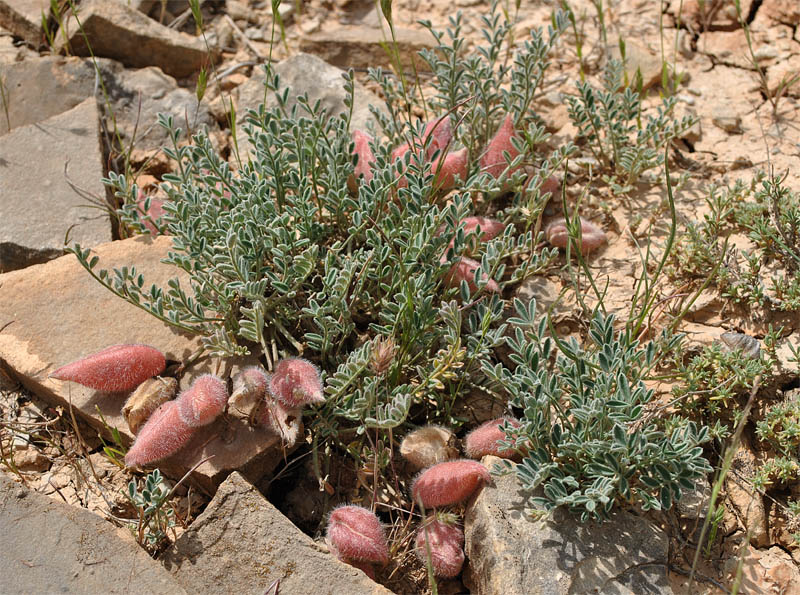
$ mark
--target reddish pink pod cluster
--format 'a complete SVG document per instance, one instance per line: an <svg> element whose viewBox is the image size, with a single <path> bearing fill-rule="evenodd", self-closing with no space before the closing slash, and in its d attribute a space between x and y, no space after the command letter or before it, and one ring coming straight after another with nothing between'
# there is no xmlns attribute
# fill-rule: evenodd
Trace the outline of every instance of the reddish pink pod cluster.
<svg viewBox="0 0 800 595"><path fill-rule="evenodd" d="M456 175L463 181L467 178L468 166L468 153L466 147L456 151L449 151L453 136L451 125L448 115L427 123L421 139L414 139L414 150L418 153L422 153L422 148L426 144L424 156L428 161L432 159L431 168L434 175L433 188L437 191L447 192L456 186ZM392 161L397 162L411 149L411 145L407 142L395 148L391 153ZM407 187L407 181L404 176L398 182L399 187Z"/></svg>
<svg viewBox="0 0 800 595"><path fill-rule="evenodd" d="M436 152L443 152L452 140L453 136L451 125L448 115L426 123L421 139L414 138L415 151L420 151L430 139L430 141L425 151L425 157L430 160ZM393 149L391 156L393 161L400 159L411 149L410 143L406 142Z"/></svg>
<svg viewBox="0 0 800 595"><path fill-rule="evenodd" d="M487 242L501 234L506 229L506 224L490 218L477 216L464 218L463 222L464 232L467 234L474 232L480 227L480 234L479 238L481 242Z"/></svg>
<svg viewBox="0 0 800 595"><path fill-rule="evenodd" d="M142 466L165 458L175 453L189 441L196 429L212 422L224 411L228 398L227 389L223 381L212 375L204 375L197 378L189 388L180 394L176 400L164 403L153 413L142 428L125 458L126 466Z"/></svg>
<svg viewBox="0 0 800 595"><path fill-rule="evenodd" d="M462 280L467 282L468 287L473 294L479 289L475 281L475 271L479 268L480 263L468 257L460 257L458 261L454 264L448 272L445 278L445 282L448 287L458 287ZM493 280L488 278L484 273L482 279L488 279L485 289L490 292L495 293L500 293L499 285ZM442 258L442 263L446 262L446 254Z"/></svg>
<svg viewBox="0 0 800 595"><path fill-rule="evenodd" d="M435 518L431 518L420 526L416 533L415 546L415 553L422 562L427 562L429 555L433 570L435 575L442 578L452 578L460 574L465 558L463 549L465 538L462 530L457 524L451 524Z"/></svg>
<svg viewBox="0 0 800 595"><path fill-rule="evenodd" d="M225 382L213 375L207 374L198 377L187 390L180 394L177 399L179 414L186 425L190 427L195 428L210 424L225 410L229 396Z"/></svg>
<svg viewBox="0 0 800 595"><path fill-rule="evenodd" d="M507 152L512 160L516 158L520 153L512 144L511 139L518 136L514 127L514 118L508 113L502 124L488 144L480 160L480 164L481 170L490 174L495 178L499 178L508 167L503 152ZM521 165L505 173L509 177L522 166Z"/></svg>
<svg viewBox="0 0 800 595"><path fill-rule="evenodd" d="M607 240L605 233L598 227L584 218L580 218L581 230L580 248L583 255L587 255L605 244ZM565 249L570 240L565 218L561 218L549 223L545 230L545 235L548 242L553 246L558 248Z"/></svg>
<svg viewBox="0 0 800 595"><path fill-rule="evenodd" d="M469 458L479 459L486 455L492 455L509 459L518 459L520 454L513 450L500 450L498 442L506 439L506 433L501 429L501 425L506 422L510 423L514 428L519 427L519 422L514 418L500 418L486 422L468 434L465 439L465 452Z"/></svg>
<svg viewBox="0 0 800 595"><path fill-rule="evenodd" d="M336 507L329 516L326 537L331 548L337 557L344 561L364 562L384 565L388 564L389 552L383 525L374 513L362 507L353 505Z"/></svg>
<svg viewBox="0 0 800 595"><path fill-rule="evenodd" d="M161 374L166 366L165 356L158 350L150 346L138 344L110 346L98 352L59 368L50 374L50 377L65 381L72 381L97 390L108 392L120 392L132 390L147 379Z"/></svg>
<svg viewBox="0 0 800 595"><path fill-rule="evenodd" d="M488 469L477 461L462 459L439 463L428 468L417 477L412 486L412 494L414 501L419 502L426 509L448 506L464 501L483 485L492 481Z"/></svg>
<svg viewBox="0 0 800 595"><path fill-rule="evenodd" d="M279 361L276 365L269 383L269 390L272 395L289 409L298 408L310 403L324 402L323 389L319 370L309 361L299 358L288 358Z"/></svg>

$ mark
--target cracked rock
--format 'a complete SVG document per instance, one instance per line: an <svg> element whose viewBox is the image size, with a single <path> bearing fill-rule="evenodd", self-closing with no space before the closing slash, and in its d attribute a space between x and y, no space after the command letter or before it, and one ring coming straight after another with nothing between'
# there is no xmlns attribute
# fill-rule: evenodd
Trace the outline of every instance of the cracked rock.
<svg viewBox="0 0 800 595"><path fill-rule="evenodd" d="M495 487L486 486L468 507L465 516L466 553L470 561L463 580L472 593L514 595L586 593L643 594L672 594L666 571L669 542L667 535L644 518L625 511L617 511L605 524L581 523L579 519L560 509L542 520L533 521L524 513L523 494L513 474L495 478ZM486 456L482 462L490 468L501 459Z"/></svg>

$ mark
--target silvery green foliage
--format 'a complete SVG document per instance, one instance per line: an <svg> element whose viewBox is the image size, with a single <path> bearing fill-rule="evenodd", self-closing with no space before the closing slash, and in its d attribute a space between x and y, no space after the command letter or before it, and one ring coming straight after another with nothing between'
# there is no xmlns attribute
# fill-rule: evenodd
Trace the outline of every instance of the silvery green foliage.
<svg viewBox="0 0 800 595"><path fill-rule="evenodd" d="M646 406L652 399L654 390L646 388L644 381L664 354L672 351L682 338L662 335L659 340L640 345L628 329L615 334L612 316L596 315L591 324L588 345L583 349L574 339L567 343L557 342L546 336L547 320L535 321L535 301L527 305L515 299L516 316L507 321L517 328L507 342L512 351L509 357L515 366L513 371L500 364L484 364L484 372L494 383L494 389L508 394L511 404L523 412L520 428L507 427L505 446L519 450L525 457L514 471L522 487L536 491L529 501L546 511L564 505L585 520L592 518L606 518L616 505L634 503L645 509L668 509L681 497L681 490L692 490L696 479L712 470L699 445L709 440L709 429L687 421L668 431L646 415Z"/></svg>
<svg viewBox="0 0 800 595"><path fill-rule="evenodd" d="M139 516L138 523L131 528L136 531L138 540L151 547L157 547L167 536L167 530L175 526L175 517L173 508L166 503L170 495L170 489L166 486L159 470L156 469L146 476L142 490L138 490L136 481L131 480L128 485L127 491L122 490L124 494L135 508Z"/></svg>
<svg viewBox="0 0 800 595"><path fill-rule="evenodd" d="M165 203L162 224L174 242L165 262L185 273L186 282L174 277L164 288L148 284L134 266L98 271L98 259L77 245L72 250L86 269L110 290L167 323L200 336L207 351L224 357L256 352L269 368L278 357L302 354L320 364L326 378L327 400L311 427L322 436L335 435L341 418L365 428L389 429L403 423L414 404L448 420L455 399L481 386L481 361L501 342L503 299L485 290L489 279L512 284L549 266L557 250L540 247L543 237L537 225L545 203L538 186L573 149L570 145L543 159L534 150L546 136L542 127L532 123L521 158L543 165L526 192L517 192L495 216L509 224L504 233L472 251L480 242L459 225L492 195L480 192L500 183L477 171L479 154L472 157L470 179L484 181L449 196L446 204L435 194L431 161L412 150L405 155L405 184L399 184L397 167L390 159L392 143L373 143L375 158L371 182L359 177L357 193L348 192L348 179L355 170L350 126L354 89L352 71L344 77L348 111L334 118L302 96L291 102L292 93L267 65L266 91L276 98L272 108L260 107L247 113L245 130L254 148L253 156L234 172L202 132L183 145L180 130L169 116L159 118L173 145L165 153L178 164L176 173L164 176ZM138 189L111 172L108 180L124 203L119 216L131 229L146 232L136 204ZM375 374L368 365L371 345L379 337L393 337L398 355L385 375ZM447 274L463 254L479 261L472 292L465 281L450 289ZM492 101L526 102L520 73L531 70L531 57L517 59L510 93L499 93ZM403 121L396 130L404 138L420 134L425 124ZM505 271L513 256L525 265ZM528 54L541 57L541 48ZM465 68L460 57L454 67Z"/></svg>
<svg viewBox="0 0 800 595"><path fill-rule="evenodd" d="M624 70L622 61L612 59L607 62L603 75L603 89L598 89L586 82L576 82L578 95L567 97L569 115L579 132L578 139L586 139L586 145L606 173L604 179L616 194L629 192L645 172L664 165L664 148L673 140L681 136L697 122L696 118L688 115L678 121L671 116L677 101L674 96L664 97L654 113L644 116L640 93L624 80Z"/></svg>

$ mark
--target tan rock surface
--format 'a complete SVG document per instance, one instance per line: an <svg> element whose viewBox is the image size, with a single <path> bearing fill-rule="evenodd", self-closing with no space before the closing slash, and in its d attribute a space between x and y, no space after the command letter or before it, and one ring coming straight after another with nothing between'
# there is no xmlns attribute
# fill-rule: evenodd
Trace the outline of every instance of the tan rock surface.
<svg viewBox="0 0 800 595"><path fill-rule="evenodd" d="M74 255L67 255L51 262L0 276L0 360L29 390L56 405L71 406L101 432L108 434L100 415L110 427L116 427L125 439L132 439L121 410L128 395L124 393L104 393L72 383L49 379L48 374L57 368L111 345L125 343L144 343L160 349L170 361L184 361L200 347L199 339L176 331L145 312L118 298L94 280L79 264ZM197 463L210 455L215 456L196 470L193 478L200 487L210 492L234 469L240 469L256 480L283 457L277 437L264 428L250 428L246 419L230 414L199 430L185 448L156 465L168 476L179 477ZM102 245L94 252L100 257L99 268L136 264L148 283L164 286L177 270L160 262L170 248L172 239L164 237L153 240L139 237ZM184 388L193 376L206 371L221 372L229 362L202 360L181 379ZM187 277L178 275L185 287Z"/></svg>
<svg viewBox="0 0 800 595"><path fill-rule="evenodd" d="M390 594L388 590L368 578L363 572L339 561L296 527L238 473L233 473L221 486L206 509L162 557L163 564L188 591L199 594L219 592L221 588L228 593L257 594L270 593L277 583L279 593L328 595Z"/></svg>

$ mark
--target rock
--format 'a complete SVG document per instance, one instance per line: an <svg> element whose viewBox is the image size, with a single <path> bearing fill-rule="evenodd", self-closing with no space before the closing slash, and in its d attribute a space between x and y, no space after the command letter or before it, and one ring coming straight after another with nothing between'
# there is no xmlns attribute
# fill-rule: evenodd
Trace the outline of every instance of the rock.
<svg viewBox="0 0 800 595"><path fill-rule="evenodd" d="M42 28L42 14L50 15L50 0L0 0L0 25L35 48L39 47L45 41Z"/></svg>
<svg viewBox="0 0 800 595"><path fill-rule="evenodd" d="M696 482L693 490L683 492L680 499L677 502L677 508L680 515L686 519L704 519L710 505L711 489L707 479L701 479Z"/></svg>
<svg viewBox="0 0 800 595"><path fill-rule="evenodd" d="M769 536L766 510L761 494L752 487L751 479L758 464L744 437L741 446L734 456L731 470L726 477L724 485L728 499L741 525L750 535L750 543L756 547L764 547L769 544Z"/></svg>
<svg viewBox="0 0 800 595"><path fill-rule="evenodd" d="M800 25L800 5L794 0L763 0L759 11L772 20L792 26Z"/></svg>
<svg viewBox="0 0 800 595"><path fill-rule="evenodd" d="M158 23L119 0L84 0L81 4L80 17L82 27L95 56L113 58L130 67L158 66L166 73L177 78L187 77L198 72L214 55L210 56L203 39L178 32ZM81 56L89 56L89 49L75 17L71 16L65 25L70 53ZM66 51L63 35L59 32L56 44L56 51Z"/></svg>
<svg viewBox="0 0 800 595"><path fill-rule="evenodd" d="M155 67L150 67L133 70L121 68L117 62L104 61L102 72L107 81L111 82L110 94L118 128L125 143L135 140L135 146L140 149L160 149L169 143L168 133L157 123L158 114L165 114L173 116L176 125L183 129L185 136L187 117L192 134L201 128L216 129L216 122L205 100L198 103L194 90L179 87L175 79Z"/></svg>
<svg viewBox="0 0 800 595"><path fill-rule="evenodd" d="M0 550L0 563L4 571L0 574L0 593L146 593L185 594L184 588L136 543L128 530L116 527L92 513L33 492L0 473L0 525L3 529L3 546Z"/></svg>
<svg viewBox="0 0 800 595"><path fill-rule="evenodd" d="M603 524L581 523L579 519L560 509L554 511L551 518L535 521L528 518L524 511L523 494L513 474L495 478L496 487L486 486L466 509L465 519L466 553L470 562L464 576L464 584L474 593L484 595L595 593L655 593L672 594L667 577L666 566L668 559L669 540L666 534L643 518L624 511L614 513L611 519ZM483 461L490 469L501 459L486 456Z"/></svg>
<svg viewBox="0 0 800 595"><path fill-rule="evenodd" d="M712 123L719 128L731 134L742 134L742 120L740 116L732 112L731 106L723 104L715 107L712 113Z"/></svg>
<svg viewBox="0 0 800 595"><path fill-rule="evenodd" d="M47 261L61 255L66 237L89 247L112 239L109 216L103 209L89 208L87 199L81 196L69 183L76 184L84 192L104 202L106 194L101 179L104 173L99 135L98 109L94 99L90 98L68 111L37 124L17 128L0 138L0 222L0 273Z"/></svg>
<svg viewBox="0 0 800 595"><path fill-rule="evenodd" d="M372 581L362 572L339 561L298 529L238 473L233 473L219 488L214 498L189 528L164 554L160 560L186 590L197 593L210 593L224 584L226 593L269 593L277 583L281 593L349 594L389 594L388 590Z"/></svg>
<svg viewBox="0 0 800 595"><path fill-rule="evenodd" d="M660 83L662 74L662 63L661 58L644 45L634 41L628 40L625 45L625 59L624 64L626 76L630 85L633 85L636 78L637 71L641 72L642 80L642 89L645 90L656 84ZM623 60L618 45L614 45L609 48L609 57L618 60Z"/></svg>
<svg viewBox="0 0 800 595"><path fill-rule="evenodd" d="M46 471L50 466L50 461L46 455L33 446L27 446L26 448L16 449L12 455L14 465L19 471L26 472L36 472L38 473Z"/></svg>
<svg viewBox="0 0 800 595"><path fill-rule="evenodd" d="M200 347L200 338L181 333L114 295L93 279L79 264L74 255L67 255L48 263L0 275L0 346L0 363L31 391L52 404L72 408L107 437L111 428L116 427L124 440L130 442L132 436L121 412L127 393L103 393L76 384L48 378L48 374L60 366L114 344L137 343L152 345L164 353L168 360L183 361ZM182 450L156 465L167 477L178 478L206 457L215 455L194 472L191 478L195 485L210 493L236 468L255 481L274 468L283 456L278 438L266 429L251 427L243 417L231 412L199 430ZM140 236L131 239L103 244L93 252L100 258L98 268L110 268L134 264L145 277L146 287L152 283L165 288L169 278L177 276L185 288L188 284L186 275L160 261L171 247L171 237L160 237L154 240ZM196 375L223 367L233 362L201 359L180 380L185 389Z"/></svg>
<svg viewBox="0 0 800 595"><path fill-rule="evenodd" d="M329 116L334 117L344 112L346 108L343 102L345 95L342 76L343 71L312 55L300 53L279 63L274 69L281 79L281 88L288 86L292 90L286 109L291 109L295 103L297 96L308 93L310 105L320 100L321 107L328 111ZM250 80L238 88L238 100L236 105L237 119L237 136L239 143L241 160L246 161L252 149L243 127L247 109L257 109L264 99L264 70L256 67ZM382 101L356 81L355 86L355 102L351 124L351 130L357 129L366 130L369 122L377 126L368 108L370 104L380 106ZM267 108L276 106L273 93L267 93Z"/></svg>
<svg viewBox="0 0 800 595"><path fill-rule="evenodd" d="M768 89L771 96L787 96L796 98L800 98L800 54L795 54L771 66L767 70Z"/></svg>
<svg viewBox="0 0 800 595"><path fill-rule="evenodd" d="M4 112L0 118L0 135L17 127L39 122L73 108L88 98L93 96L96 76L91 63L78 58L48 57L30 59L3 67L4 83L8 100L8 122Z"/></svg>
<svg viewBox="0 0 800 595"><path fill-rule="evenodd" d="M740 28L741 26L733 0L673 0L669 11L677 18L680 11L680 20L682 24L688 26L692 31L711 30L721 30L728 31ZM747 20L751 10L751 6L754 0L741 0L741 9L743 19Z"/></svg>
<svg viewBox="0 0 800 595"><path fill-rule="evenodd" d="M787 594L795 592L800 582L800 572L789 554L776 545L766 550L757 550L749 545L745 552L741 578L740 593ZM726 563L726 570L732 580L735 575L739 556L735 556Z"/></svg>
<svg viewBox="0 0 800 595"><path fill-rule="evenodd" d="M187 128L185 122L187 115L193 130L205 126L215 127L215 121L205 100L198 105L195 94L189 89L180 88L175 80L154 67L131 70L112 60L98 59L98 65L107 89L118 130L124 144L133 140L135 130L135 146L142 150L160 148L168 142L168 134L155 122L159 113L171 114L183 129ZM3 70L8 97L10 128L35 123L69 109L97 92L101 106L105 107L102 95L97 84L96 70L90 59L50 56L26 60L9 66ZM5 117L0 117L0 135L9 130ZM109 120L109 129L114 128Z"/></svg>
<svg viewBox="0 0 800 595"><path fill-rule="evenodd" d="M384 47L385 43L391 46L392 40L388 32L384 35L380 28L364 26L323 31L300 38L300 50L318 56L323 60L333 65L345 68L390 67L394 66L394 58ZM429 65L416 54L423 49L432 49L435 45L433 37L425 31L395 27L395 35L401 64L404 70L430 70Z"/></svg>

